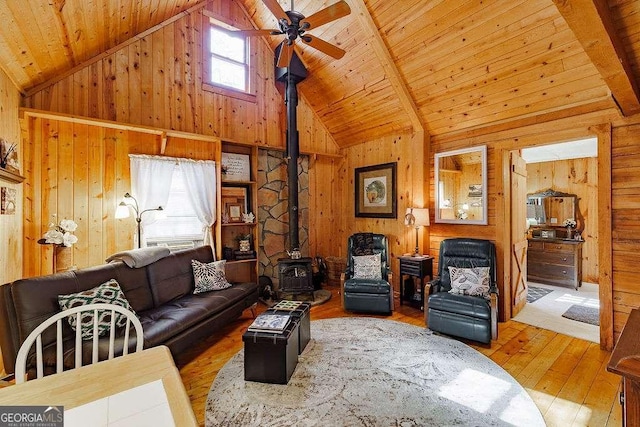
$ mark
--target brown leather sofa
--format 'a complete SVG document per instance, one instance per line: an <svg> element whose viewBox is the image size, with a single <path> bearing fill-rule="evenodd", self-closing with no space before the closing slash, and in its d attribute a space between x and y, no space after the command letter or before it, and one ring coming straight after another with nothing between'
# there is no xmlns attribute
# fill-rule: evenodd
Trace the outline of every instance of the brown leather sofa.
<svg viewBox="0 0 640 427"><path fill-rule="evenodd" d="M111 279L116 279L143 326L145 348L161 345L168 345L174 357L238 317L258 300L258 283L240 283L226 289L193 295L194 283L191 260L196 259L202 262L213 262L211 246L203 246L198 248L175 252L142 268L130 268L121 261L103 265L50 275L18 280L0 287L0 346L6 373L13 373L17 354L21 344L35 327L52 315L60 311L56 296L90 289ZM44 349L45 366L55 366L55 344L47 348L47 342L56 340L52 337L43 343ZM65 353L65 365L71 367L73 356ZM70 328L64 328L65 338L72 339L73 334Z"/></svg>

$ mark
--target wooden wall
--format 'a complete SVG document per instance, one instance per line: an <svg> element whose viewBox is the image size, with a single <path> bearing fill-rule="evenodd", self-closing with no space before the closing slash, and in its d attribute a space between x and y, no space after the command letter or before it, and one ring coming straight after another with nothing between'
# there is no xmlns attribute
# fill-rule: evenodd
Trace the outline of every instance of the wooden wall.
<svg viewBox="0 0 640 427"><path fill-rule="evenodd" d="M234 95L232 91L216 90L205 84L203 75L206 29L209 19L201 10L160 28L151 34L99 59L49 87L25 99L25 106L38 109L82 116L215 136L228 140L283 148L285 144L284 98L274 79L274 56L267 44L259 38L252 39L251 61L255 75L252 96ZM338 153L338 147L303 98L298 108L301 151ZM211 1L205 7L207 12L232 25L248 29L252 26L242 9L234 2Z"/></svg>
<svg viewBox="0 0 640 427"><path fill-rule="evenodd" d="M118 122L220 137L225 140L283 149L285 145L284 99L281 84L274 81L273 52L260 38L253 39L251 58L256 77L254 81L254 96L240 96L224 90L212 91L211 87L203 83L203 47L206 25L210 20L201 10L160 28L150 35L108 54L41 91L25 99L25 105L36 109ZM79 267L99 263L117 247L129 247L128 240L122 241L123 230L112 222L113 199L106 202L104 197L120 197L128 188L128 160L119 154L138 151L158 152L157 137L124 133L113 136L111 131L95 131L85 140L85 130L79 131L67 124L61 125L65 138L51 137L51 124L31 124L39 140L33 141L35 161L32 174L28 179L31 185L44 187L33 189L34 195L40 194L24 227L30 229L29 239L38 239L50 212L58 211L58 215L86 217L70 207L57 206L57 200L71 203L82 211L101 202L105 206L95 212L97 224L104 222L95 232L102 238L101 249L80 245L74 250L75 264ZM319 224L318 230L331 226L335 218L333 207L337 202L333 182L338 157L316 155L320 153L337 154L339 150L333 139L302 96L298 108L298 124L301 151L312 154L310 173L310 191L318 195L311 210L310 224ZM244 28L252 27L245 13L233 2L210 1L205 7L208 13L232 25ZM30 275L45 273L51 264L45 248L32 246L25 253L25 258L36 252L24 273ZM95 189L90 192L74 187L73 182L86 180L88 163L92 161L91 168L105 168L118 173L95 182ZM311 255L328 254L332 245L332 238L321 238L311 246ZM48 158L41 148L51 144L66 154L57 161ZM174 150L189 157L190 148L170 140L167 155ZM86 145L106 152L97 159L87 158ZM69 165L59 163L73 153L76 157L73 172L64 169ZM49 169L48 176L40 176L38 156L42 156ZM81 234L95 229L83 221ZM47 188L58 191L59 196L44 194ZM34 217L46 214L46 219L39 221ZM116 145L119 155L109 151ZM120 143L113 145L110 141L117 138ZM105 195L98 191L104 185Z"/></svg>
<svg viewBox="0 0 640 427"><path fill-rule="evenodd" d="M344 149L345 158L340 167L337 184L339 205L335 207L338 227L334 240L332 256L346 257L347 238L355 232L371 232L385 234L389 240L392 271L395 275L394 282L395 291L399 291L399 262L396 258L406 253L413 253L415 246L415 228L404 226L404 216L407 207L428 207L429 196L425 188L429 176L428 166L422 162L428 150L428 142L419 134L402 133L394 135L386 136L355 146ZM380 164L397 161L397 218L355 218L355 168ZM419 245L422 252L428 253L429 230L421 229L420 234ZM433 220L433 211L429 214Z"/></svg>
<svg viewBox="0 0 640 427"><path fill-rule="evenodd" d="M594 283L599 283L598 272L599 267L598 256L598 205L597 158L582 158L577 159L527 164L527 193L534 193L550 189L577 195L580 212L584 218L585 226L582 234L584 239L582 260L583 274L583 281Z"/></svg>
<svg viewBox="0 0 640 427"><path fill-rule="evenodd" d="M20 254L22 253L22 217L23 207L22 198L23 184L18 184L0 179L0 186L15 189L17 201L16 211L14 215L0 215L0 285L22 277L22 263ZM20 94L15 86L5 73L0 71L0 138L10 143L18 143L19 153L18 159L22 167L23 160L18 109L20 101Z"/></svg>
<svg viewBox="0 0 640 427"><path fill-rule="evenodd" d="M627 125L626 121L621 119L616 110L605 110L600 112L562 116L554 114L534 120L523 120L486 129L479 129L463 133L437 137L432 137L432 152L437 152L470 146L488 145L488 170L489 226L441 225L431 227L431 251L436 252L441 239L446 237L473 236L489 239L495 241L499 259L498 270L501 280L501 318L510 318L510 291L504 283L510 283L503 267L511 248L503 242L509 241L509 236L505 234L504 224L510 220L510 214L505 208L505 202L509 196L508 188L505 188L505 178L508 174L508 167L504 168L510 151L516 151L526 147L543 145L556 142L567 141L597 135L601 145L610 140L615 150L620 143L619 130L614 131L612 141L609 127L619 128ZM619 280L621 276L616 271L619 267L619 257L606 253L607 243L611 243L610 228L606 220L610 206L622 203L628 196L622 193L613 194L609 200L608 184L601 188L599 183L607 181L611 153L602 149L600 144L599 148L598 167L600 172L598 179L598 198L599 256L598 260L601 267L601 273L599 277L601 306L601 344L606 348L613 346L614 330L619 331L623 326L627 316L621 308L612 306L611 291L615 295L620 284ZM601 275L610 268L612 262L614 267L612 284L610 274ZM640 296L640 289L634 283L627 286L638 289L633 293ZM614 186L617 178L614 172L613 178ZM636 253L640 246L635 246Z"/></svg>
<svg viewBox="0 0 640 427"><path fill-rule="evenodd" d="M22 277L23 271L22 263L23 237L22 225L23 207L23 184L18 184L0 179L0 187L5 187L15 189L17 203L15 215L0 215L0 285L7 283ZM0 137L11 143L18 143L19 161L22 169L23 158L22 151L23 146L21 142L20 127L18 116L18 108L20 104L20 94L17 88L4 72L0 71ZM5 371L0 358L0 375Z"/></svg>
<svg viewBox="0 0 640 427"><path fill-rule="evenodd" d="M130 192L129 154L161 154L161 140L159 136L130 129L114 129L108 127L47 118L29 117L23 119L27 133L24 150L25 181L24 236L24 277L53 273L53 246L36 243L47 229L53 214L59 219L72 219L79 224L74 234L78 237L78 242L72 246L73 265L79 268L102 264L110 254L132 248L135 225L133 218L115 219L115 211L125 192ZM169 137L164 155L200 159L213 159L218 148L214 142L173 137Z"/></svg>
<svg viewBox="0 0 640 427"><path fill-rule="evenodd" d="M612 229L613 251L612 257L613 267L613 308L614 328L616 336L620 334L631 310L640 307L640 283L638 279L638 266L640 262L640 123L631 125L613 128L612 169L612 209L613 225Z"/></svg>

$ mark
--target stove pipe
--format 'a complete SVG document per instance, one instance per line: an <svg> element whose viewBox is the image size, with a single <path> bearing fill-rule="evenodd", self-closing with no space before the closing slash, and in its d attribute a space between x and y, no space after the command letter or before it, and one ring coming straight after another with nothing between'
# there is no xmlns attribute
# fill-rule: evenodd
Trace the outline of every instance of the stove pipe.
<svg viewBox="0 0 640 427"><path fill-rule="evenodd" d="M308 73L294 51L288 68L276 68L275 72L277 80L285 82L286 88L285 99L287 119L287 128L286 132L287 140L286 148L287 168L288 198L289 230L289 246L290 252L299 251L300 246L299 237L299 209L298 170L299 148L299 135L297 127L297 111L298 99L297 84L307 76ZM276 59L280 51L276 50Z"/></svg>
<svg viewBox="0 0 640 427"><path fill-rule="evenodd" d="M297 127L297 108L298 102L297 83L292 73L288 73L286 84L286 97L285 101L287 110L287 155L288 161L287 165L289 229L289 235L290 251L299 250L299 231L298 226L299 222L298 175L299 141L299 135Z"/></svg>

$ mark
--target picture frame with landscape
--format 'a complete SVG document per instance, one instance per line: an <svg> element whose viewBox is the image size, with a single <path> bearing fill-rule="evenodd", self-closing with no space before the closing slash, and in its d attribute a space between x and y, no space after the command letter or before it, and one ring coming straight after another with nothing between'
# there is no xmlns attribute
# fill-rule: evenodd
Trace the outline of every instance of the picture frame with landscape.
<svg viewBox="0 0 640 427"><path fill-rule="evenodd" d="M396 162L358 168L355 169L355 216L360 217L383 218L397 218L396 174L397 166Z"/></svg>

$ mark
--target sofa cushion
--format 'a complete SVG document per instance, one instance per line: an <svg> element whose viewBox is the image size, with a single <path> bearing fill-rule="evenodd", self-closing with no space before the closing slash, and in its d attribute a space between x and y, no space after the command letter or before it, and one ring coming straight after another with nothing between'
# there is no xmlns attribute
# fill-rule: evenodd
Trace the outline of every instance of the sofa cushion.
<svg viewBox="0 0 640 427"><path fill-rule="evenodd" d="M80 289L76 289L75 292L92 288L111 279L115 279L124 293L132 308L136 312L147 310L153 307L153 300L150 287L149 287L146 269L142 268L131 268L127 266L122 262L113 262L113 263L89 267L74 271Z"/></svg>
<svg viewBox="0 0 640 427"><path fill-rule="evenodd" d="M203 246L198 248L175 252L168 256L146 267L153 299L154 306L158 307L192 293L195 287L191 262L192 258L201 262L208 263L213 261L213 254L210 246Z"/></svg>
<svg viewBox="0 0 640 427"><path fill-rule="evenodd" d="M165 341L196 324L220 312L242 300L249 294L256 291L256 283L241 283L220 291L197 294L190 294L145 312L138 314L144 330L145 347L149 347L164 343Z"/></svg>
<svg viewBox="0 0 640 427"><path fill-rule="evenodd" d="M232 285L226 280L225 273L225 268L226 260L216 261L209 263L203 263L196 260L191 260L195 285L194 294L225 289Z"/></svg>
<svg viewBox="0 0 640 427"><path fill-rule="evenodd" d="M133 311L116 280L112 279L92 289L76 293L58 296L58 300L61 310L65 310L76 307L97 303L104 303L117 305ZM81 335L83 339L89 339L93 337L93 333L94 313L90 311L81 315ZM111 324L111 312L106 310L98 310L98 335L101 336L110 330ZM115 313L115 325L119 327L125 327L127 320L126 316L120 313ZM74 331L77 329L77 317L73 315L66 318Z"/></svg>

